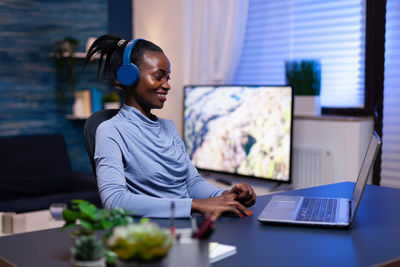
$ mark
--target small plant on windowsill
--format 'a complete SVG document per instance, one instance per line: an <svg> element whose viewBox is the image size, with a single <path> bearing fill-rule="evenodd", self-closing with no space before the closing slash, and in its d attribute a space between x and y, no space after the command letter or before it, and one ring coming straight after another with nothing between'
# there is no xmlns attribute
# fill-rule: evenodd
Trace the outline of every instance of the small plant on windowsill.
<svg viewBox="0 0 400 267"><path fill-rule="evenodd" d="M321 77L321 65L319 61L315 60L302 60L298 61L294 60L285 63L286 83L294 86L295 94L295 115L302 116L317 116L321 114L320 101Z"/></svg>
<svg viewBox="0 0 400 267"><path fill-rule="evenodd" d="M295 91L296 95L309 95L316 96L320 95L321 89L321 64L316 60L302 60L298 61L294 60L292 61L287 61L285 64L286 78L286 82L295 86Z"/></svg>

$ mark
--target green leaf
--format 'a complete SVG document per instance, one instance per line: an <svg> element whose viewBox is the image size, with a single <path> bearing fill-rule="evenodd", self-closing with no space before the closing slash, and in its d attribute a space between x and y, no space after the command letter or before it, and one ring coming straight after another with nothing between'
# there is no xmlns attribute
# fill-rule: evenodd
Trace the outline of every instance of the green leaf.
<svg viewBox="0 0 400 267"><path fill-rule="evenodd" d="M62 216L64 220L68 223L71 222L75 222L79 217L79 212L70 210L68 209L64 209L62 213Z"/></svg>
<svg viewBox="0 0 400 267"><path fill-rule="evenodd" d="M62 228L62 230L64 230L75 226L76 225L75 222L76 221L68 223L66 222Z"/></svg>
<svg viewBox="0 0 400 267"><path fill-rule="evenodd" d="M107 264L111 264L113 265L117 264L118 259L118 255L113 251L108 249L104 249L104 255L106 259Z"/></svg>
<svg viewBox="0 0 400 267"><path fill-rule="evenodd" d="M72 202L70 203L76 204L89 203L87 201L79 199L75 199L70 201Z"/></svg>
<svg viewBox="0 0 400 267"><path fill-rule="evenodd" d="M104 219L105 218L109 218L110 216L110 212L108 210L102 209L97 209L94 213L93 219L96 221L99 221Z"/></svg>
<svg viewBox="0 0 400 267"><path fill-rule="evenodd" d="M95 213L97 209L98 208L94 205L87 202L86 203L82 203L78 205L78 206L82 213L86 215L88 217L93 220L95 219Z"/></svg>
<svg viewBox="0 0 400 267"><path fill-rule="evenodd" d="M93 223L91 223L88 221L81 218L79 218L80 225L84 228L88 230L92 230L90 231L94 230L94 228L92 224Z"/></svg>
<svg viewBox="0 0 400 267"><path fill-rule="evenodd" d="M141 217L140 224L146 224L150 222L150 219L145 217L143 217L142 219Z"/></svg>
<svg viewBox="0 0 400 267"><path fill-rule="evenodd" d="M115 224L111 221L105 219L104 218L101 222L102 229L106 230L112 228L114 225Z"/></svg>

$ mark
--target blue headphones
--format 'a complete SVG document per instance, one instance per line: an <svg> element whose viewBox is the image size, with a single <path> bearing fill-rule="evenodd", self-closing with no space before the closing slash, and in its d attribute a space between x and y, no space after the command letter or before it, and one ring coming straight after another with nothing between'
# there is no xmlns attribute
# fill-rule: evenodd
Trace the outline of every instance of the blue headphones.
<svg viewBox="0 0 400 267"><path fill-rule="evenodd" d="M138 67L134 64L130 62L131 55L134 47L137 42L143 39L138 39L134 40L130 40L126 46L124 50L123 59L123 64L118 68L117 73L117 78L119 82L123 85L128 86L132 85L138 81L140 75Z"/></svg>

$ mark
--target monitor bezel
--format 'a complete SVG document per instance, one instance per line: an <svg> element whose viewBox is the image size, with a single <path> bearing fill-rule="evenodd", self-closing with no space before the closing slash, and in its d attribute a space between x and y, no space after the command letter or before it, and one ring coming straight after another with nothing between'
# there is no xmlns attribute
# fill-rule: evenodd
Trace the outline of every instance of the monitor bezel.
<svg viewBox="0 0 400 267"><path fill-rule="evenodd" d="M211 169L199 168L193 164L194 167L199 171L203 172L227 175L234 177L241 178L252 179L257 181L281 183L288 184L292 184L293 162L293 132L294 110L294 102L295 90L294 86L289 84L283 85L276 85L254 84L239 84L232 85L226 84L207 84L195 85L192 84L188 85L183 85L182 112L182 139L186 148L187 143L185 139L185 113L184 115L185 107L186 89L190 87L253 87L290 87L291 89L292 100L291 105L290 140L290 146L289 169L289 180L282 180L270 178L261 177L252 175L247 175L230 172L223 171L219 171Z"/></svg>

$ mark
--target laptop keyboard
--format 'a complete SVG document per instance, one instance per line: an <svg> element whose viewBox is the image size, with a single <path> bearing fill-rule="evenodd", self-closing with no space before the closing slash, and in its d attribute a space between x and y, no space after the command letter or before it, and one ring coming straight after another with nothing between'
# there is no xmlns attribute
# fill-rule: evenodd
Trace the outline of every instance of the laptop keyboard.
<svg viewBox="0 0 400 267"><path fill-rule="evenodd" d="M327 222L334 222L336 216L337 203L338 199L328 198L319 198L305 197L301 207L296 218L296 221L304 221Z"/></svg>

